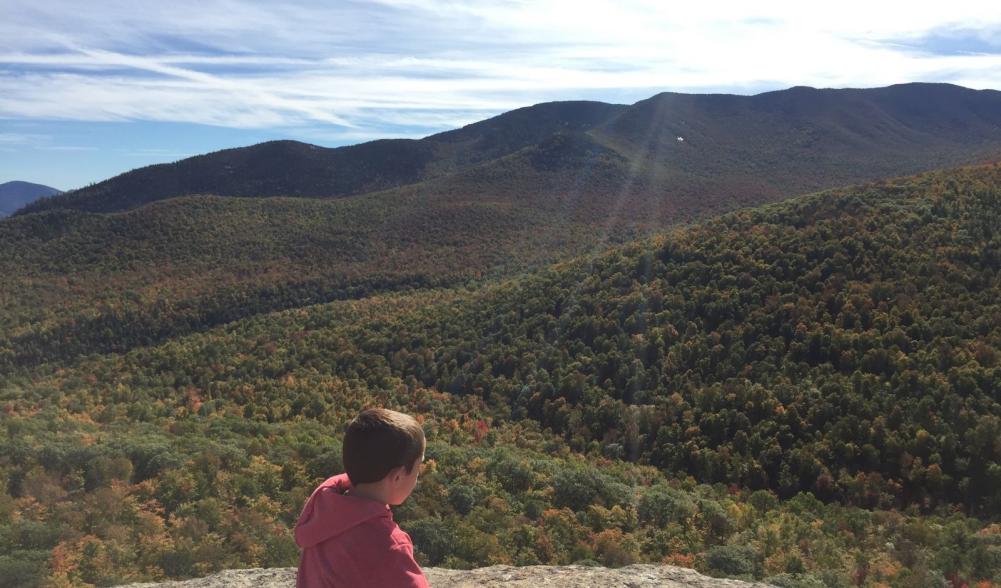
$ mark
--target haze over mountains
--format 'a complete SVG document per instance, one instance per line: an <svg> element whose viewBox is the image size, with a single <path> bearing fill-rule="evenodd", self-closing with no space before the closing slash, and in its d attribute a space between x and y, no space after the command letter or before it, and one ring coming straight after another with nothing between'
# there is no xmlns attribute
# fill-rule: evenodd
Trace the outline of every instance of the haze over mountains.
<svg viewBox="0 0 1001 588"><path fill-rule="evenodd" d="M40 198L60 194L60 190L44 185L20 181L13 181L0 184L0 218L7 216Z"/></svg>

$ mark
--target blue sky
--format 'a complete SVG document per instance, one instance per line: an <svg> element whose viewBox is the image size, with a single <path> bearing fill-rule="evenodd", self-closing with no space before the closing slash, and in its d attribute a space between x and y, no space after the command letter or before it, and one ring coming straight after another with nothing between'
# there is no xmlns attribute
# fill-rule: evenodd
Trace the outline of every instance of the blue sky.
<svg viewBox="0 0 1001 588"><path fill-rule="evenodd" d="M467 124L510 109L550 100L590 99L628 104L662 91L752 93L800 85L820 87L871 87L911 81L950 82L974 88L1001 88L1001 3L953 1L926 6L912 2L696 2L566 0L434 2L428 0L320 1L173 0L169 2L136 1L0 0L0 183L18 179L70 190L137 167L282 137L333 147L384 137L418 137Z"/></svg>

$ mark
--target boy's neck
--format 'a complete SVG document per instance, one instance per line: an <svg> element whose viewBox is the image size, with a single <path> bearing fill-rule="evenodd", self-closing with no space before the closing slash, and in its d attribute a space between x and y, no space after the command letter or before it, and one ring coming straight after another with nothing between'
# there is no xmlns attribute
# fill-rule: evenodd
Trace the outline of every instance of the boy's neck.
<svg viewBox="0 0 1001 588"><path fill-rule="evenodd" d="M364 483L352 486L347 494L360 498L371 500L388 505L388 493L381 483Z"/></svg>

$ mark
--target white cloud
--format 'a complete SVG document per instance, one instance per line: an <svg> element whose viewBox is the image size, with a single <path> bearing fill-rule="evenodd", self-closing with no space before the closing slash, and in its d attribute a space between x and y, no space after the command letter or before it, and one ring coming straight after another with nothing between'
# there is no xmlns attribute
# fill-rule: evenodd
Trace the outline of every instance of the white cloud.
<svg viewBox="0 0 1001 588"><path fill-rule="evenodd" d="M551 0L535 2L506 1L434 2L423 0L386 0L376 3L344 2L255 2L184 0L168 3L102 2L81 10L79 3L57 0L42 3L0 0L5 17L0 29L0 117L32 119L176 121L249 128L331 125L342 127L337 136L361 139L394 135L392 128L402 126L432 130L456 126L497 112L540 101L629 92L640 97L664 90L691 91L714 89L748 92L794 85L868 87L908 81L947 81L978 88L1001 87L1001 55L936 55L901 45L902 39L917 42L936 31L949 30L995 40L1001 27L1001 6L960 0L938 5L850 0L835 4L791 2L721 2L669 3L652 0L625 2Z"/></svg>

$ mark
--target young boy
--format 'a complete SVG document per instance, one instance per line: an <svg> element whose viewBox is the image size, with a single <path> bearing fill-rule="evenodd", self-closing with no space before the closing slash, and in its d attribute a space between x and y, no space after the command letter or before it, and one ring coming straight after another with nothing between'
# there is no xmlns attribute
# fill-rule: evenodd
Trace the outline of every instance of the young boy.
<svg viewBox="0 0 1001 588"><path fill-rule="evenodd" d="M425 441L423 430L413 417L397 412L378 408L363 411L348 425L343 442L343 460L346 473L329 478L311 494L295 527L295 539L302 551L297 577L297 588L428 588L427 580L414 559L411 538L393 521L390 505L401 505L414 489L424 457Z"/></svg>

